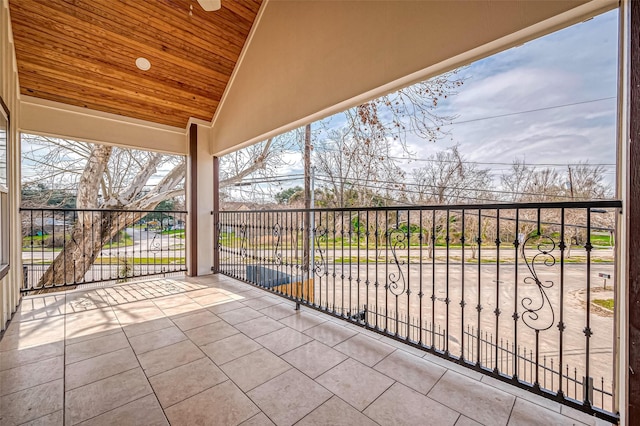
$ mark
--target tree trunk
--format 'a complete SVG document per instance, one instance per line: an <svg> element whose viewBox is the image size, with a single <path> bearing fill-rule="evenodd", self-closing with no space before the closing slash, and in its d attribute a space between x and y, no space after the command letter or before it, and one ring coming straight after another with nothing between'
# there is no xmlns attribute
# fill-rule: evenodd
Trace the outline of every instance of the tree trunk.
<svg viewBox="0 0 640 426"><path fill-rule="evenodd" d="M72 230L70 239L65 243L64 247L39 281L38 287L48 287L58 285L84 282L84 277L101 251L103 246L113 240L122 230L140 220L144 213L113 212L107 210L100 212L79 212L78 218Z"/></svg>

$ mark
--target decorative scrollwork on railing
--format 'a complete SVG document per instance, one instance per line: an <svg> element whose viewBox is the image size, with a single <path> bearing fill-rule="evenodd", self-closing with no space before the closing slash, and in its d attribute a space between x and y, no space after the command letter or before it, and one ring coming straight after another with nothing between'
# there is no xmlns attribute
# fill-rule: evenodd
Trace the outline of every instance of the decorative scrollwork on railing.
<svg viewBox="0 0 640 426"><path fill-rule="evenodd" d="M149 246L149 251L156 253L157 252L162 250L161 240L159 239L158 238L159 233L154 233L154 235Z"/></svg>
<svg viewBox="0 0 640 426"><path fill-rule="evenodd" d="M315 252L319 254L320 258L320 262L313 262L313 266L314 272L317 276L321 277L327 273L328 269L328 261L322 249L322 244L321 246L322 239L326 238L328 233L327 228L321 225L313 230L313 236L315 243Z"/></svg>
<svg viewBox="0 0 640 426"><path fill-rule="evenodd" d="M408 242L406 233L399 229L395 228L387 232L387 246L390 246L394 261L398 271L389 273L388 277L388 288L391 293L397 296L402 295L406 289L406 278L402 267L407 262L399 260L398 253L399 250L406 250L408 246Z"/></svg>
<svg viewBox="0 0 640 426"><path fill-rule="evenodd" d="M243 222L240 226L240 254L242 259L246 259L247 257L247 247L248 233L247 224Z"/></svg>
<svg viewBox="0 0 640 426"><path fill-rule="evenodd" d="M280 224L277 223L272 226L272 234L275 240L273 247L273 263L280 265L282 262L282 253L279 251L281 242L282 232L282 228Z"/></svg>
<svg viewBox="0 0 640 426"><path fill-rule="evenodd" d="M534 301L533 297L526 296L522 298L521 304L524 309L522 319L525 324L532 329L538 331L543 331L552 327L555 321L555 315L554 310L546 290L554 286L554 282L550 280L542 281L538 276L537 266L551 267L555 265L556 261L553 253L556 248L556 243L551 237L544 235L528 237L522 245L522 256L530 272L531 276L525 278L524 283L533 283L537 286L540 296L538 300ZM525 248L527 244L533 238L539 238L536 247L537 252L533 256L528 258L525 253ZM549 315L542 316L545 311Z"/></svg>

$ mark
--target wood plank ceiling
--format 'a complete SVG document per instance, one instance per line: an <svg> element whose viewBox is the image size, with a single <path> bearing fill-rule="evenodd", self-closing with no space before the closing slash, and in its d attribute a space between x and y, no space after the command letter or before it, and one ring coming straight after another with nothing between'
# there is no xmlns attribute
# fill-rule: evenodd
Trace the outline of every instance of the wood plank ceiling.
<svg viewBox="0 0 640 426"><path fill-rule="evenodd" d="M191 117L211 121L256 16L262 0L222 0L222 9L207 13L193 0L9 0L21 92L25 95L183 128ZM140 71L134 63L137 57L146 57L152 64L148 71Z"/></svg>

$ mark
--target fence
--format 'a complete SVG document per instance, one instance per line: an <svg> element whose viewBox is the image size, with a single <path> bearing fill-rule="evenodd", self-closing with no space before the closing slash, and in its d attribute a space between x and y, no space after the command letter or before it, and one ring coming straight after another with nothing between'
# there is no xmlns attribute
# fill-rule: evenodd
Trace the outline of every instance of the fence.
<svg viewBox="0 0 640 426"><path fill-rule="evenodd" d="M45 208L35 209L22 208L21 212L23 241L22 254L24 277L22 292L108 281L122 282L137 277L152 275L177 273L185 271L186 237L185 229L186 212L178 211L55 209Z"/></svg>
<svg viewBox="0 0 640 426"><path fill-rule="evenodd" d="M413 345L482 372L611 421L616 421L614 376L615 369L613 312L605 308L613 296L611 282L615 283L614 230L619 201L544 203L374 208L215 212L217 231L217 271L244 280L304 304ZM599 274L613 277L607 289ZM593 305L596 298L604 307Z"/></svg>

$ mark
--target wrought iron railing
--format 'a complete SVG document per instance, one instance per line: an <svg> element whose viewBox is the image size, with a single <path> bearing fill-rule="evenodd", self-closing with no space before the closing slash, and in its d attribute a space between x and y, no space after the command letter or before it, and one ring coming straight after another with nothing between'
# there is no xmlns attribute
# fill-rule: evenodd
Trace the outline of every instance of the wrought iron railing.
<svg viewBox="0 0 640 426"><path fill-rule="evenodd" d="M37 208L33 209L21 208L23 242L22 246L23 278L22 292L109 281L122 282L141 276L181 273L186 270L186 211L105 210Z"/></svg>
<svg viewBox="0 0 640 426"><path fill-rule="evenodd" d="M612 285L615 281L614 230L620 201L544 203L376 208L215 212L217 248L216 271L255 284L298 302L415 346L568 405L612 421L617 421L615 395L615 335Z"/></svg>

